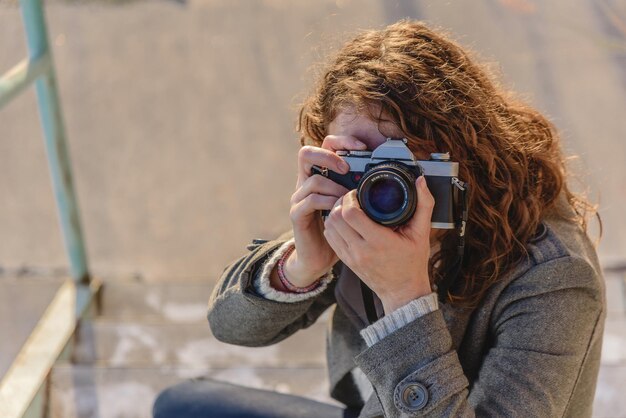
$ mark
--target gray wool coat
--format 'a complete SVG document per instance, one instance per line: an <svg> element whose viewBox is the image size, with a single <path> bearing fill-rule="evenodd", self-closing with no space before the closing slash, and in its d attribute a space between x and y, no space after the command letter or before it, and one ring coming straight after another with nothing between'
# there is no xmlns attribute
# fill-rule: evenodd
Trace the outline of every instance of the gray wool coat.
<svg viewBox="0 0 626 418"><path fill-rule="evenodd" d="M336 304L333 284L316 298L294 303L284 303L268 300L255 293L252 282L266 260L285 240L255 240L249 248L250 252L226 268L210 299L208 318L213 334L223 342L248 346L261 346L273 344L310 325L329 307L334 309L327 341L327 357L331 396L349 406L361 408L360 418L381 417L587 417L591 415L600 357L606 306L602 276L594 248L584 232L573 223L556 216L544 220L543 233L528 245L529 257L491 287L477 309L462 309L443 304L440 309L417 319L368 348L353 324ZM357 366L363 371L373 386L374 392L366 402L362 401L350 371Z"/></svg>

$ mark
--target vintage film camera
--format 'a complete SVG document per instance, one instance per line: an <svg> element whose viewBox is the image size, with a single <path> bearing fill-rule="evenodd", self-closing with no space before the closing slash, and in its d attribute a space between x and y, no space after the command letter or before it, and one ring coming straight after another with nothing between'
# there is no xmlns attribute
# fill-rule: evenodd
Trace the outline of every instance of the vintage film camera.
<svg viewBox="0 0 626 418"><path fill-rule="evenodd" d="M406 139L389 139L373 151L336 151L350 167L349 172L343 175L322 167L314 166L311 172L327 177L350 190L357 189L357 197L363 211L373 220L383 225L392 227L404 224L414 215L417 203L417 194L414 183L419 175L424 175L429 189L435 200L431 223L432 228L444 229L465 228L466 215L466 185L458 179L459 163L451 161L448 153L432 153L429 160L417 160L406 145ZM322 215L327 215L329 211L323 211Z"/></svg>

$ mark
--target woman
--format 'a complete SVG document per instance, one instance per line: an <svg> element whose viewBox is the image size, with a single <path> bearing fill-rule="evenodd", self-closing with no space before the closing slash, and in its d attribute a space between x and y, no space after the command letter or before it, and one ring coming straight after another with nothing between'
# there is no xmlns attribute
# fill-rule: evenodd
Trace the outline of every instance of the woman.
<svg viewBox="0 0 626 418"><path fill-rule="evenodd" d="M162 393L155 406L156 416L185 416L183 411L209 416L307 417L520 416L590 416L598 370L605 310L604 291L596 254L586 234L586 217L594 208L569 191L558 137L552 125L539 113L511 97L456 44L418 22L403 21L381 30L362 33L341 49L300 111L301 148L298 158L298 182L291 201L292 232L274 241L253 241L251 251L226 269L211 298L208 318L214 335L223 342L251 346L270 345L310 325L327 309L335 304L328 344L328 363L332 396L347 406L343 409L292 396L250 390L206 380L186 383ZM340 173L348 171L339 150L373 150L390 138L405 138L414 156L423 161L432 153L448 153L459 165L458 177L469 184L467 222L463 231L430 228L434 200L422 175L416 181L417 212L406 224L392 228L375 223L364 213L355 192L311 171L314 165ZM368 319L360 281L373 291L381 319ZM320 210L331 210L327 217L321 218Z"/></svg>

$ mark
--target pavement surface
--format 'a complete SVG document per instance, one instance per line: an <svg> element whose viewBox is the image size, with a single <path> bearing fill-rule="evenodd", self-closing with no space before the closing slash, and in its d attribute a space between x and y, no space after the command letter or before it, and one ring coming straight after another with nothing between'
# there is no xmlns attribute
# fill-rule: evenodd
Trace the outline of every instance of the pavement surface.
<svg viewBox="0 0 626 418"><path fill-rule="evenodd" d="M590 2L519 0L441 1L325 0L298 2L285 0L231 1L203 0L49 0L45 3L91 269L96 276L106 279L132 278L147 282L212 283L227 262L241 254L247 242L254 237L272 238L288 228L289 198L294 188L298 141L294 130L298 104L310 89L320 61L359 29L379 28L405 17L421 19L446 30L490 64L507 86L548 115L560 130L566 153L580 156L570 163L579 180L573 185L599 203L605 229L598 251L605 266L626 259L626 223L622 219L626 202L626 43L626 0L597 0ZM0 377L50 299L67 264L53 201L35 98L32 88L0 111L0 325ZM623 369L624 283L616 277L610 279L609 299L612 323L607 356L611 383L598 388L601 397L626 384ZM16 0L0 0L0 75L27 55L23 29Z"/></svg>
<svg viewBox="0 0 626 418"><path fill-rule="evenodd" d="M251 238L273 236L288 228L289 199L294 187L298 144L294 129L298 103L311 87L318 63L342 41L360 29L378 28L404 17L419 18L450 31L462 44L474 50L501 74L503 82L549 115L561 130L567 152L581 157L574 165L594 200L599 201L605 229L600 251L604 260L611 261L626 257L626 223L622 219L626 198L626 141L622 140L626 127L626 2L600 0L591 2L511 0L459 1L335 1L295 2L284 0L244 1L72 1L50 0L46 4L78 196L92 270L101 277L139 275L150 280L216 277L227 261L238 256ZM11 103L0 112L0 230L7 239L0 240L0 265L8 272L25 266L40 269L63 268L66 262L52 195L33 90ZM0 72L4 72L25 56L26 49L20 16L14 0L0 0Z"/></svg>

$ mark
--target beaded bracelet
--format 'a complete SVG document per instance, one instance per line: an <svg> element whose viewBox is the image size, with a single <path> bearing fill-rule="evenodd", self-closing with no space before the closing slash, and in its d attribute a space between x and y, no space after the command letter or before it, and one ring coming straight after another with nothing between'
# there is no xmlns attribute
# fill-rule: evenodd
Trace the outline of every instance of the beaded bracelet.
<svg viewBox="0 0 626 418"><path fill-rule="evenodd" d="M283 255L279 260L277 264L277 270L278 276L282 285L288 290L293 293L306 293L311 291L315 289L320 285L321 281L319 279L310 285L305 287L300 287L296 286L289 281L286 276L284 270L284 265L286 261L291 254L295 250L295 246L292 245Z"/></svg>

